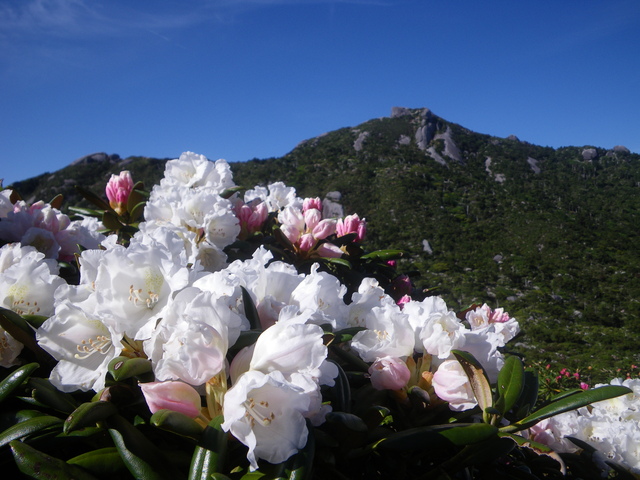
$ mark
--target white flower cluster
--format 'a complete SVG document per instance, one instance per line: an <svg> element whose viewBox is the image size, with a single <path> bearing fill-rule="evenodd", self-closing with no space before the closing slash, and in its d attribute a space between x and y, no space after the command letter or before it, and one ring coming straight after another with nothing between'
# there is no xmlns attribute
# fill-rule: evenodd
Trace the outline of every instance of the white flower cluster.
<svg viewBox="0 0 640 480"><path fill-rule="evenodd" d="M19 313L35 313L49 317L37 332L38 344L58 360L49 380L61 391L103 390L109 362L117 356L146 356L151 361L157 382L181 381L203 392L215 376L230 380L230 388L222 392L223 427L249 448L248 459L255 470L259 458L278 464L304 446L307 438L306 420L319 425L330 408L322 403L321 385L333 385L338 369L327 358L328 350L323 341L323 324L336 331L351 327L362 327L347 347L374 366L370 372L376 388L403 389L409 380L403 369L416 356L429 356L434 392L454 410L468 409L476 405L467 378L450 352L455 348L471 352L485 368L493 382L504 360L498 349L518 333L518 323L499 310L493 311L485 305L468 313L465 323L437 296L398 305L371 277L364 280L348 305L344 300L347 288L315 264L309 274L299 274L293 266L276 260L261 246L249 260L228 263L223 248L235 241L241 232L237 206L246 207L246 219L264 218L264 211L278 212L293 244L308 234L309 250L336 229L336 222L321 219L318 200L302 201L291 188L279 183L246 192L244 200L222 198L223 191L234 186L229 165L224 161L211 162L202 156L188 152L167 163L164 180L152 190L140 229L126 248L115 243L115 235L80 254L80 285L67 285L57 274L56 266L31 247L8 243L0 251L0 303ZM263 331L254 344L240 350L228 365L227 352L250 326L243 298L243 288L252 297ZM53 222L60 217L43 208L5 207L0 231L6 231L33 210ZM5 337L0 344L1 365L11 365L20 350ZM348 230L363 236L364 223L355 217Z"/></svg>
<svg viewBox="0 0 640 480"><path fill-rule="evenodd" d="M633 473L640 474L640 379L613 379L609 385L621 385L629 388L633 391L625 395L595 403L589 406L555 416L540 422L530 429L531 439L549 446L557 452L574 452L579 449L566 437L573 437L592 445L602 456L601 461L603 469L607 469L604 461L608 460L625 465L631 469Z"/></svg>

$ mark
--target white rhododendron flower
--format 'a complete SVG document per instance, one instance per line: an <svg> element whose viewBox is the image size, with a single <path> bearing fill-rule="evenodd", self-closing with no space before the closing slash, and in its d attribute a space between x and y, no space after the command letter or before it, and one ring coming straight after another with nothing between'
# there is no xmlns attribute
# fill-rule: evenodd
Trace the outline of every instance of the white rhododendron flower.
<svg viewBox="0 0 640 480"><path fill-rule="evenodd" d="M137 339L139 332L147 322L153 322L160 316L163 309L169 302L173 293L185 287L189 280L189 272L187 268L174 263L173 258L168 250L159 244L151 245L132 242L128 248L119 247L106 251L100 262L95 280L96 312L104 317L106 322L117 331ZM142 339L150 334L146 329Z"/></svg>
<svg viewBox="0 0 640 480"><path fill-rule="evenodd" d="M172 304L164 311L163 316L155 328L149 340L144 342L144 349L154 366L154 372L158 380L181 380L195 386L201 385L224 369L228 346L238 338L242 324L241 318L230 309L225 297L217 297L208 292L204 292L193 286L178 293ZM231 329L233 336L230 343L229 333Z"/></svg>
<svg viewBox="0 0 640 480"><path fill-rule="evenodd" d="M14 338L0 326L0 367L4 367L7 368L15 365L19 365L17 359L23 348L23 344Z"/></svg>
<svg viewBox="0 0 640 480"><path fill-rule="evenodd" d="M460 363L456 360L445 360L438 368L433 377L432 385L437 396L441 399L449 403L449 408L454 411L461 411L470 409L476 406L477 402L473 393L469 380Z"/></svg>
<svg viewBox="0 0 640 480"><path fill-rule="evenodd" d="M57 275L57 266L45 260L43 255L32 250L22 248L18 251L16 246L5 245L2 249L3 253L3 261L5 265L12 263L0 274L0 306L12 310L21 315L37 315L48 316L54 313L54 293L59 286L65 284L64 280Z"/></svg>
<svg viewBox="0 0 640 480"><path fill-rule="evenodd" d="M346 327L364 327L366 322L366 315L375 307L391 306L396 302L388 295L384 291L379 285L378 281L373 278L365 278L361 283L357 292L352 295L352 302L347 306L348 310Z"/></svg>
<svg viewBox="0 0 640 480"><path fill-rule="evenodd" d="M401 312L398 306L394 304L381 307L374 307L367 315L365 319L366 330L358 332L352 339L351 346L365 362L374 362L376 359L389 356L401 358L405 358L413 353L415 344L413 331L411 329L406 315Z"/></svg>
<svg viewBox="0 0 640 480"><path fill-rule="evenodd" d="M291 303L299 306L301 310L311 310L313 314L310 322L320 325L325 324L330 324L334 329L338 329L346 327L346 321L348 310L343 298L347 291L346 287L339 282L335 277L327 273L318 271L320 265L314 264L309 275L307 275L291 294Z"/></svg>
<svg viewBox="0 0 640 480"><path fill-rule="evenodd" d="M122 335L111 328L99 317L94 314L86 312L69 302L65 301L58 304L54 315L44 322L42 326L36 331L36 337L39 345L59 361L51 373L50 378L51 383L63 392L70 392L79 389L83 391L91 390L100 391L105 385L105 376L109 362L123 351Z"/></svg>
<svg viewBox="0 0 640 480"><path fill-rule="evenodd" d="M230 432L249 449L247 455L252 471L258 468L257 462L259 458L275 464L283 462L306 445L308 433L305 418L309 413L313 404L312 397L304 388L286 380L281 372L273 371L267 374L260 371L251 370L241 375L238 380L224 397L224 422L221 428Z"/></svg>
<svg viewBox="0 0 640 480"><path fill-rule="evenodd" d="M423 327L420 331L420 339L425 352L435 356L441 359L445 359L449 357L452 349L464 349L465 335L466 329L452 310L445 313L439 312L433 313L427 317Z"/></svg>

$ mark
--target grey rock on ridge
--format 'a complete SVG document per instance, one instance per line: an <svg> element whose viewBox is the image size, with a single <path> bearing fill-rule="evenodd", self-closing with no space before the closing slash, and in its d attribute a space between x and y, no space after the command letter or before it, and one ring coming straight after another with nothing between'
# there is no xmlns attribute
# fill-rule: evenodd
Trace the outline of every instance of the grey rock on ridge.
<svg viewBox="0 0 640 480"><path fill-rule="evenodd" d="M591 161L597 158L598 156L597 150L594 148L584 148L581 153L584 161Z"/></svg>
<svg viewBox="0 0 640 480"><path fill-rule="evenodd" d="M121 157L117 154L109 154L102 152L97 152L77 159L69 164L72 166L80 165L84 165L94 163L109 162L113 164L121 161Z"/></svg>

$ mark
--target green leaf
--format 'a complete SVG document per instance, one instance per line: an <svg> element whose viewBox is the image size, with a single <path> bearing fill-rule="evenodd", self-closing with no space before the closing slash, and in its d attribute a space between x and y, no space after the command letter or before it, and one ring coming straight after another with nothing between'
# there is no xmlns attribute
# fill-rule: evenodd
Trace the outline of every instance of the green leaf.
<svg viewBox="0 0 640 480"><path fill-rule="evenodd" d="M31 395L34 400L40 404L54 409L67 415L76 409L79 405L76 399L70 394L61 392L52 385L48 379L33 377L28 380L28 385L32 390Z"/></svg>
<svg viewBox="0 0 640 480"><path fill-rule="evenodd" d="M236 187L231 187L224 190L220 194L221 197L227 199L231 197L234 193L241 191L246 190L246 188L241 186L234 186Z"/></svg>
<svg viewBox="0 0 640 480"><path fill-rule="evenodd" d="M138 357L132 358L119 356L121 357L116 357L109 362L108 371L117 382L148 373L152 371L152 365L150 360Z"/></svg>
<svg viewBox="0 0 640 480"><path fill-rule="evenodd" d="M0 433L0 447L2 447L14 440L22 439L27 436L45 431L51 431L57 429L62 430L62 420L56 417L45 415L47 416L40 416L29 419L12 426Z"/></svg>
<svg viewBox="0 0 640 480"><path fill-rule="evenodd" d="M145 191L134 187L130 193L129 197L128 197L126 209L132 217L132 213L139 205L143 205L143 209L146 203L148 196Z"/></svg>
<svg viewBox="0 0 640 480"><path fill-rule="evenodd" d="M394 434L379 441L373 445L373 449L380 449L392 451L412 451L438 448L447 445L451 445L462 446L481 442L495 435L498 431L497 427L484 423L477 423L479 424L445 425L420 427L408 429Z"/></svg>
<svg viewBox="0 0 640 480"><path fill-rule="evenodd" d="M90 451L72 458L66 462L70 465L77 465L100 477L114 477L127 468L116 447L107 447L101 449Z"/></svg>
<svg viewBox="0 0 640 480"><path fill-rule="evenodd" d="M249 292L245 288L241 286L242 296L244 308L245 315L249 321L250 325L250 329L255 330L261 329L261 325L260 320L257 309Z"/></svg>
<svg viewBox="0 0 640 480"><path fill-rule="evenodd" d="M201 439L193 454L188 480L207 480L211 478L211 475L223 469L224 463L226 456L228 435L220 428L223 421L223 416L218 416L212 420L201 435Z"/></svg>
<svg viewBox="0 0 640 480"><path fill-rule="evenodd" d="M360 259L367 260L387 261L400 258L404 256L404 251L398 250L389 249L387 250L380 250L368 253L362 256Z"/></svg>
<svg viewBox="0 0 640 480"><path fill-rule="evenodd" d="M52 366L56 364L55 359L38 345L35 339L35 330L30 326L26 320L16 313L6 308L0 307L0 326L9 333L12 337L20 342L36 355L36 359L40 365Z"/></svg>
<svg viewBox="0 0 640 480"><path fill-rule="evenodd" d="M191 438L195 440L199 440L205 428L192 418L182 413L166 409L161 409L154 413L149 422L156 427L180 435Z"/></svg>
<svg viewBox="0 0 640 480"><path fill-rule="evenodd" d="M58 194L52 199L51 199L49 203L51 207L60 210L62 206L64 200L64 196L62 194Z"/></svg>
<svg viewBox="0 0 640 480"><path fill-rule="evenodd" d="M17 369L6 377L0 382L0 403L4 400L16 389L21 386L30 375L39 367L39 363L29 363Z"/></svg>
<svg viewBox="0 0 640 480"><path fill-rule="evenodd" d="M121 229L124 225L119 219L117 214L112 210L104 210L102 217L102 222L105 228L115 231Z"/></svg>
<svg viewBox="0 0 640 480"><path fill-rule="evenodd" d="M511 409L520 397L524 387L524 368L520 359L516 356L509 356L505 359L505 363L499 373L497 385L498 397L495 404L495 408L503 415Z"/></svg>
<svg viewBox="0 0 640 480"><path fill-rule="evenodd" d="M352 264L347 260L340 258L322 257L324 261L328 263L342 266L347 268L350 269L352 268Z"/></svg>
<svg viewBox="0 0 640 480"><path fill-rule="evenodd" d="M501 431L507 433L522 430L531 427L540 421L553 416L589 405L593 403L627 394L633 392L629 388L621 386L616 386L610 385L580 392L547 405L536 411L527 417L510 425L501 428Z"/></svg>
<svg viewBox="0 0 640 480"><path fill-rule="evenodd" d="M350 341L356 333L367 329L363 327L352 327L337 331L332 334L334 338L333 341L338 344Z"/></svg>
<svg viewBox="0 0 640 480"><path fill-rule="evenodd" d="M559 454L546 445L524 438L520 436L507 433L508 434L501 434L502 437L511 438L519 447L528 449L539 455L545 455L550 457L559 463L562 475L566 475L566 467L562 459Z"/></svg>
<svg viewBox="0 0 640 480"><path fill-rule="evenodd" d="M460 452L440 465L441 468L450 474L457 472L471 466L480 465L492 462L495 460L508 454L516 445L510 438L500 438L497 436L474 444L465 446ZM424 478L430 478L428 475Z"/></svg>
<svg viewBox="0 0 640 480"><path fill-rule="evenodd" d="M488 407L492 407L493 400L491 388L485 372L482 367L474 357L470 353L457 350L452 350L452 352L462 367L470 382L471 387L480 408L484 413Z"/></svg>
<svg viewBox="0 0 640 480"><path fill-rule="evenodd" d="M367 432L368 430L367 426L363 420L359 417L353 414L342 412L333 411L326 414L326 422L334 424L339 424L347 428L347 430L355 432Z"/></svg>
<svg viewBox="0 0 640 480"><path fill-rule="evenodd" d="M103 210L97 210L88 208L72 206L69 206L68 209L70 211L84 215L93 217L97 218L101 218L103 214Z"/></svg>
<svg viewBox="0 0 640 480"><path fill-rule="evenodd" d="M74 465L69 464L59 459L46 454L24 443L17 441L11 441L10 446L15 461L22 473L30 477L39 479L72 480L97 480L94 476L82 469Z"/></svg>
<svg viewBox="0 0 640 480"><path fill-rule="evenodd" d="M129 220L129 224L130 223L137 221L142 215L144 211L146 204L146 202L141 202L137 204L130 210Z"/></svg>
<svg viewBox="0 0 640 480"><path fill-rule="evenodd" d="M536 405L538 397L539 381L536 373L529 371L525 371L524 376L524 381L522 393L516 403L512 408L516 413L516 419L527 416Z"/></svg>
<svg viewBox="0 0 640 480"><path fill-rule="evenodd" d="M92 192L80 186L76 185L75 188L84 198L99 208L99 209L104 211L108 210L112 210L108 202L98 196Z"/></svg>
<svg viewBox="0 0 640 480"><path fill-rule="evenodd" d="M71 413L64 423L64 434L74 430L81 429L85 427L94 426L97 422L102 421L117 413L118 411L115 405L110 402L100 401L96 401L82 404Z"/></svg>
<svg viewBox="0 0 640 480"><path fill-rule="evenodd" d="M128 447L121 433L115 429L109 429L109 432L119 454L123 462L132 475L136 478L148 480L160 480L164 478L169 478L162 475L147 462L131 451Z"/></svg>
<svg viewBox="0 0 640 480"><path fill-rule="evenodd" d="M336 366L338 370L338 374L335 380L335 383L332 390L335 394L335 399L332 403L333 411L343 412L347 413L351 411L351 390L349 382L345 372L339 364L331 360L328 360Z"/></svg>
<svg viewBox="0 0 640 480"><path fill-rule="evenodd" d="M262 330L247 330L241 332L239 338L233 346L229 348L229 352L234 355L242 349L255 343L262 332Z"/></svg>

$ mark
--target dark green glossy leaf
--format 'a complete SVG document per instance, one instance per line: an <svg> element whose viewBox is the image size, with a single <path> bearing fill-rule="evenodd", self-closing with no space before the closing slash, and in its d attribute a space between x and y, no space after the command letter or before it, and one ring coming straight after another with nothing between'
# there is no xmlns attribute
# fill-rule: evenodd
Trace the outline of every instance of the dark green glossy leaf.
<svg viewBox="0 0 640 480"><path fill-rule="evenodd" d="M359 417L353 414L342 412L331 411L326 416L326 421L329 423L339 424L343 426L348 430L355 432L367 432L368 430L367 426L363 420Z"/></svg>
<svg viewBox="0 0 640 480"><path fill-rule="evenodd" d="M192 418L182 413L165 409L163 409L154 413L149 422L156 427L174 433L197 440L199 440L204 430L204 427Z"/></svg>
<svg viewBox="0 0 640 480"><path fill-rule="evenodd" d="M33 372L39 367L39 363L29 363L17 369L0 382L0 402L6 399L11 393L25 382Z"/></svg>
<svg viewBox="0 0 640 480"><path fill-rule="evenodd" d="M322 257L324 261L328 263L342 266L347 268L350 269L352 268L352 264L347 260L340 258L339 258Z"/></svg>
<svg viewBox="0 0 640 480"><path fill-rule="evenodd" d="M50 200L49 205L53 208L60 210L62 206L64 200L64 196L61 194L57 194L54 198Z"/></svg>
<svg viewBox="0 0 640 480"><path fill-rule="evenodd" d="M193 454L188 480L207 480L211 478L211 475L223 469L226 456L228 434L221 429L221 425L223 422L223 416L218 416L212 420L201 435L201 439Z"/></svg>
<svg viewBox="0 0 640 480"><path fill-rule="evenodd" d="M94 426L98 422L102 421L117 413L117 409L115 405L110 402L99 401L84 403L74 410L65 421L64 426L64 432L67 433L74 430L81 429L85 427Z"/></svg>
<svg viewBox="0 0 640 480"><path fill-rule="evenodd" d="M244 308L245 315L249 321L250 329L255 330L261 329L261 324L259 316L257 309L249 292L245 288L241 286L242 296Z"/></svg>
<svg viewBox="0 0 640 480"><path fill-rule="evenodd" d="M131 215L134 209L140 204L144 205L149 197L146 192L139 188L134 188L130 193L129 198L128 196L127 204L126 208L130 215Z"/></svg>
<svg viewBox="0 0 640 480"><path fill-rule="evenodd" d="M124 225L119 219L117 214L111 210L104 210L102 217L102 222L105 228L116 231L123 227Z"/></svg>
<svg viewBox="0 0 640 480"><path fill-rule="evenodd" d="M19 315L11 310L0 307L0 326L10 334L15 339L21 342L24 346L35 354L37 362L41 365L45 366L53 366L56 362L53 357L43 350L37 343L35 339L35 330Z"/></svg>
<svg viewBox="0 0 640 480"><path fill-rule="evenodd" d="M0 448L10 443L11 441L21 439L29 435L45 430L49 431L57 429L61 431L63 421L56 417L46 415L44 416L34 417L14 425L0 433Z"/></svg>
<svg viewBox="0 0 640 480"><path fill-rule="evenodd" d="M142 215L144 211L146 204L146 202L140 202L133 207L130 212L129 223L131 223L137 221Z"/></svg>
<svg viewBox="0 0 640 480"><path fill-rule="evenodd" d="M403 257L405 251L399 250L387 249L389 250L380 250L368 253L362 256L361 259L368 260L387 261L397 259Z"/></svg>
<svg viewBox="0 0 640 480"><path fill-rule="evenodd" d="M497 427L483 423L478 424L446 425L430 426L413 428L398 432L383 439L377 442L373 446L374 449L380 449L392 451L409 451L422 450L442 447L448 445L462 446L477 443L496 435L498 431Z"/></svg>
<svg viewBox="0 0 640 480"><path fill-rule="evenodd" d="M335 365L338 370L338 374L335 380L334 386L332 389L335 395L335 399L332 403L333 411L344 412L349 413L351 410L351 388L346 374L340 365L330 360Z"/></svg>
<svg viewBox="0 0 640 480"><path fill-rule="evenodd" d="M151 372L153 368L150 360L138 357L134 358L122 357L116 357L108 364L108 371L116 381L121 381Z"/></svg>
<svg viewBox="0 0 640 480"><path fill-rule="evenodd" d="M528 449L539 455L545 455L552 458L559 463L562 475L566 475L566 467L564 462L558 453L553 450L548 446L517 435L507 433L500 435L514 441L519 447Z"/></svg>
<svg viewBox="0 0 640 480"><path fill-rule="evenodd" d="M104 211L111 210L109 203L103 199L92 192L80 186L76 185L75 188L84 198L94 205L99 209Z"/></svg>
<svg viewBox="0 0 640 480"><path fill-rule="evenodd" d="M38 403L66 414L69 414L79 406L78 401L70 394L61 392L52 385L48 379L33 377L28 380L28 385L32 390L32 398L38 402Z"/></svg>
<svg viewBox="0 0 640 480"><path fill-rule="evenodd" d="M17 441L10 442L11 450L15 461L22 473L30 477L38 479L63 480L95 480L95 477L81 468L67 463L59 459L46 454L24 443Z"/></svg>
<svg viewBox="0 0 640 480"><path fill-rule="evenodd" d="M537 374L531 371L525 371L524 376L524 381L522 393L516 403L512 408L516 413L516 419L522 418L528 415L537 403L538 396L539 382Z"/></svg>
<svg viewBox="0 0 640 480"><path fill-rule="evenodd" d="M580 392L547 405L536 411L527 417L517 422L505 427L500 428L504 432L514 432L528 428L545 419L565 412L583 407L599 401L617 397L632 392L629 388L621 386L616 386L610 385Z"/></svg>
<svg viewBox="0 0 640 480"><path fill-rule="evenodd" d="M115 429L109 429L109 432L119 454L130 473L136 478L148 480L159 480L165 478L170 478L162 475L147 462L131 451L127 445L121 433Z"/></svg>
<svg viewBox="0 0 640 480"><path fill-rule="evenodd" d="M100 477L113 476L118 475L127 468L116 447L108 447L91 451L77 456L67 461L68 464L77 465Z"/></svg>
<svg viewBox="0 0 640 480"><path fill-rule="evenodd" d="M453 474L470 466L486 464L506 455L517 445L510 438L501 438L497 437L487 439L481 442L465 446L458 454L441 464L441 468L450 474Z"/></svg>
<svg viewBox="0 0 640 480"><path fill-rule="evenodd" d="M505 363L498 375L497 388L498 397L496 401L495 407L503 415L510 410L520 397L524 386L524 368L520 359L515 356L507 356Z"/></svg>
<svg viewBox="0 0 640 480"><path fill-rule="evenodd" d="M73 206L69 206L68 209L71 211L79 214L97 218L101 218L103 214L104 210L98 210L87 208Z"/></svg>

